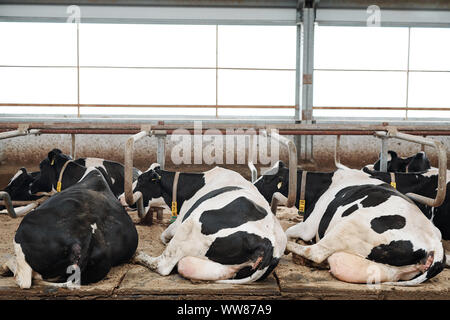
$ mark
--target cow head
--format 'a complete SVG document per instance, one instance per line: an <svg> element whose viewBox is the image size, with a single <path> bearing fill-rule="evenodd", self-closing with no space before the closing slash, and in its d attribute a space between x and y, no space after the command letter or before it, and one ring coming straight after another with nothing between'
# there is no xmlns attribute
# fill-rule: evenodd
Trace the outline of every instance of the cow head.
<svg viewBox="0 0 450 320"><path fill-rule="evenodd" d="M66 162L71 159L71 157L62 153L62 151L58 149L54 149L49 152L47 157L39 165L40 169L40 173L38 176L30 186L30 190L32 194L37 194L41 192L50 192L56 187L57 181L59 177L59 173Z"/></svg>
<svg viewBox="0 0 450 320"><path fill-rule="evenodd" d="M35 197L31 196L29 191L30 189L30 185L34 180L33 176L27 172L26 168L21 168L13 177L7 186L7 187L3 190L9 194L12 200L26 201L29 200L35 200Z"/></svg>
<svg viewBox="0 0 450 320"><path fill-rule="evenodd" d="M422 151L409 158L409 163L408 163L406 168L408 172L422 172L426 171L431 168L430 162L425 153L425 152Z"/></svg>
<svg viewBox="0 0 450 320"><path fill-rule="evenodd" d="M149 170L143 173L138 177L136 185L132 192L141 192L142 194L144 205L155 199L162 197L161 178L160 170L161 170L159 165L152 165Z"/></svg>
<svg viewBox="0 0 450 320"><path fill-rule="evenodd" d="M286 197L288 196L289 170L282 161L278 161L275 165L264 173L254 184L255 186L268 202L271 203L273 194L276 192L280 192L282 194Z"/></svg>
<svg viewBox="0 0 450 320"><path fill-rule="evenodd" d="M392 150L388 151L387 172L422 172L428 170L430 167L430 163L424 152L420 152L415 155L411 157L406 158L398 157L397 153ZM373 169L379 172L380 168L380 159L374 165Z"/></svg>

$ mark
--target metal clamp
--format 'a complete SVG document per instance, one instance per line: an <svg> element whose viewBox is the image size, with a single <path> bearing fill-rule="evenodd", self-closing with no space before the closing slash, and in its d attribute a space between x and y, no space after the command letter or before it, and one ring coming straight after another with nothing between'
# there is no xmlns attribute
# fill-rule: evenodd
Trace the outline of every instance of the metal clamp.
<svg viewBox="0 0 450 320"><path fill-rule="evenodd" d="M405 195L416 201L425 204L429 206L436 207L440 206L444 202L446 194L447 166L447 154L446 150L444 146L441 142L418 136L414 136L409 134L402 133L397 131L396 128L389 128L387 132L383 131L379 131L375 132L375 136L382 138L394 138L407 141L429 146L434 148L437 150L439 166L438 177L438 184L437 193L435 199L430 198L426 197L413 193L408 193Z"/></svg>

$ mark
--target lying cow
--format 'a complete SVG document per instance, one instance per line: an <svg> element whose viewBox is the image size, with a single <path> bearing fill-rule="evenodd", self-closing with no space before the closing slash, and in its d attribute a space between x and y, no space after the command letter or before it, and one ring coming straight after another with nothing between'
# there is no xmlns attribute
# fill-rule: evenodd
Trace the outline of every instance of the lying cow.
<svg viewBox="0 0 450 320"><path fill-rule="evenodd" d="M420 152L413 156L405 158L399 157L395 151L388 151L387 168L387 172L424 172L431 168L430 162L424 151ZM373 170L380 171L380 160L376 160L378 161L373 165Z"/></svg>
<svg viewBox="0 0 450 320"><path fill-rule="evenodd" d="M427 197L432 198L436 197L438 182L438 174L439 170L436 168L431 168L425 173L393 173L395 178L395 183L397 190L404 194L411 193L415 193ZM425 204L417 203L417 205L425 215L441 232L443 240L450 240L450 170L447 170L447 179L446 196L443 204L438 207L431 207ZM369 177L381 180L387 183L392 183L392 177L391 173L380 172L367 168L363 168L363 172L367 174Z"/></svg>
<svg viewBox="0 0 450 320"><path fill-rule="evenodd" d="M96 167L104 176L113 193L117 197L124 192L124 166L117 162L94 158L81 158L74 160L69 156L64 154L58 149L54 149L47 154L49 155L40 163L40 174L30 186L30 190L32 194L51 193L58 191L58 182L60 179L61 185L60 189L62 190L71 186L78 182L83 176L89 167ZM135 180L140 172L135 168L132 174ZM62 177L60 177L61 171L63 171Z"/></svg>
<svg viewBox="0 0 450 320"><path fill-rule="evenodd" d="M2 268L3 274L8 269L13 272L17 283L21 288L31 288L32 279L44 279L58 282L66 280L75 270L79 270L81 285L96 282L104 278L112 266L127 262L134 255L138 242L138 237L136 229L131 219L114 195L100 172L92 167L82 180L78 183L53 196L38 208L24 217L16 233L14 240L15 257L9 260Z"/></svg>
<svg viewBox="0 0 450 320"><path fill-rule="evenodd" d="M356 283L367 283L372 275L370 271L376 270L379 276L376 282L389 282L390 284L415 285L435 276L444 268L445 258L439 230L425 217L411 200L381 180L372 179L362 172L343 167L332 173L307 172L304 190L305 210L304 221L286 230L287 238L300 238L305 241L315 240L315 245L303 246L289 241L286 249L319 264L328 259L331 273L340 280ZM275 192L280 192L287 197L289 175L284 163L280 162L267 174L254 183L269 202ZM297 194L301 193L303 171L298 170L298 179ZM396 282L400 280L408 280L404 282ZM299 196L295 203L299 203Z"/></svg>
<svg viewBox="0 0 450 320"><path fill-rule="evenodd" d="M30 192L30 185L34 180L38 176L39 172L34 172L28 173L25 168L21 168L12 178L8 184L3 191L7 192L13 201L31 201L36 200L40 198L40 196L32 195ZM6 207L0 205L0 210L2 210Z"/></svg>
<svg viewBox="0 0 450 320"><path fill-rule="evenodd" d="M162 275L168 275L176 265L179 273L186 278L198 280L209 280L224 283L247 283L263 279L268 276L277 265L286 245L286 237L279 222L270 210L270 206L253 185L236 172L218 167L203 173L179 173L175 207L180 210L177 219L161 234L161 240L168 245L159 257L150 257L142 252L135 255L135 262L141 264ZM134 192L141 192L145 203L162 197L168 206L172 204L173 189L176 173L162 170L158 165L152 165L151 169L139 176Z"/></svg>

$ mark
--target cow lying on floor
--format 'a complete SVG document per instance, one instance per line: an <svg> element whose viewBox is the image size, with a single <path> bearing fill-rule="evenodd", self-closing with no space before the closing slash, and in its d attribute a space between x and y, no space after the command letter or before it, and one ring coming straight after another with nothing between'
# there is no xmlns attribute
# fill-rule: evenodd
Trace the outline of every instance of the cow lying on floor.
<svg viewBox="0 0 450 320"><path fill-rule="evenodd" d="M48 153L48 156L40 164L40 173L30 186L30 190L32 194L53 193L58 190L58 179L61 180L61 190L70 187L76 183L81 179L88 168L93 167L97 168L104 176L113 193L117 197L124 192L124 166L117 162L94 158L80 158L73 161L70 156L64 154L58 149L54 149ZM134 169L133 174L134 181L140 173L138 169ZM60 174L62 170L64 175L60 178Z"/></svg>
<svg viewBox="0 0 450 320"><path fill-rule="evenodd" d="M38 208L24 217L16 233L14 240L15 257L7 261L1 270L4 274L8 269L13 272L17 283L21 288L31 288L32 279L44 279L58 282L65 281L79 267L81 284L96 282L104 278L112 266L127 262L134 255L138 242L138 237L136 229L131 219L112 192L101 174L98 170L91 168L82 180L78 183L53 196Z"/></svg>
<svg viewBox="0 0 450 320"><path fill-rule="evenodd" d="M203 173L179 173L176 200L176 206L179 211L177 219L161 234L161 240L168 245L159 257L151 257L142 252L137 254L134 259L135 263L141 264L162 275L168 275L176 265L182 277L198 280L209 280L224 283L247 283L266 278L277 265L286 245L286 237L279 222L271 212L269 205L253 185L236 172L218 167ZM139 176L134 192L141 192L145 203L162 197L169 206L172 202L173 190L176 173L162 170L158 165L153 165L148 171Z"/></svg>
<svg viewBox="0 0 450 320"><path fill-rule="evenodd" d="M40 196L32 195L30 192L30 185L39 174L39 172L34 172L28 173L25 168L21 168L11 179L9 183L3 191L7 192L13 201L31 201L36 200L40 198ZM6 207L0 205L0 210L2 210Z"/></svg>
<svg viewBox="0 0 450 320"><path fill-rule="evenodd" d="M332 274L340 280L356 283L367 283L372 277L370 270L377 269L379 277L376 281L402 285L415 285L435 276L444 268L445 260L440 231L423 215L418 207L408 198L381 180L372 179L361 171L343 167L332 173L307 172L306 177L305 190L305 212L304 221L286 230L287 238L300 238L305 241L315 240L315 245L303 246L288 241L287 250L320 264L327 259ZM284 163L280 162L270 170L270 174L263 176L254 184L269 202L276 191L287 197L289 175ZM298 179L297 194L301 194L303 171L298 170ZM300 200L298 196L296 201L297 205ZM400 280L408 280L404 282L396 282Z"/></svg>
<svg viewBox="0 0 450 320"><path fill-rule="evenodd" d="M438 184L438 168L431 168L425 173L393 173L397 190L404 194L409 193L414 193L431 198L435 198ZM425 215L441 232L443 240L450 240L450 170L447 170L447 181L446 196L443 204L438 207L431 207L425 204L417 203L417 205ZM362 171L372 178L378 179L388 183L392 183L392 173L375 171L365 167Z"/></svg>
<svg viewBox="0 0 450 320"><path fill-rule="evenodd" d="M388 151L387 168L387 172L424 172L431 168L429 160L424 151L420 152L413 156L405 158L399 157L395 151ZM380 170L380 160L377 160L372 169L378 171Z"/></svg>

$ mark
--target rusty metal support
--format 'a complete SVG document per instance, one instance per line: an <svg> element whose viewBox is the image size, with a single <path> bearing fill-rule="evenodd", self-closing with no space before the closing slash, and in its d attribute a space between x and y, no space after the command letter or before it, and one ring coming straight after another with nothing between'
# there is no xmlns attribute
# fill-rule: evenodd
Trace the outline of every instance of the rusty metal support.
<svg viewBox="0 0 450 320"><path fill-rule="evenodd" d="M447 166L447 154L446 150L444 146L441 142L432 140L427 138L420 137L398 132L396 128L389 128L389 130L375 133L375 136L382 138L394 138L416 143L432 147L436 149L438 157L439 164L438 183L437 193L435 199L430 198L426 197L413 193L408 193L405 195L416 201L425 204L429 206L436 207L440 206L444 202L446 194Z"/></svg>
<svg viewBox="0 0 450 320"><path fill-rule="evenodd" d="M334 158L335 166L337 167L341 164L340 159L340 141L341 137L340 135L336 135L336 142L335 147Z"/></svg>
<svg viewBox="0 0 450 320"><path fill-rule="evenodd" d="M133 166L134 144L135 142L142 138L151 135L150 126L148 126L138 133L130 137L127 141L125 147L125 162L124 187L125 199L128 205L131 206L137 202L137 208L139 217L142 219L145 217L145 211L143 201L142 193L140 192L133 193Z"/></svg>
<svg viewBox="0 0 450 320"><path fill-rule="evenodd" d="M29 125L27 124L19 124L17 129L12 131L8 131L2 132L0 134L0 140L3 139L11 138L21 136L25 136L31 134L38 134L40 130L36 130L36 129L29 130Z"/></svg>

